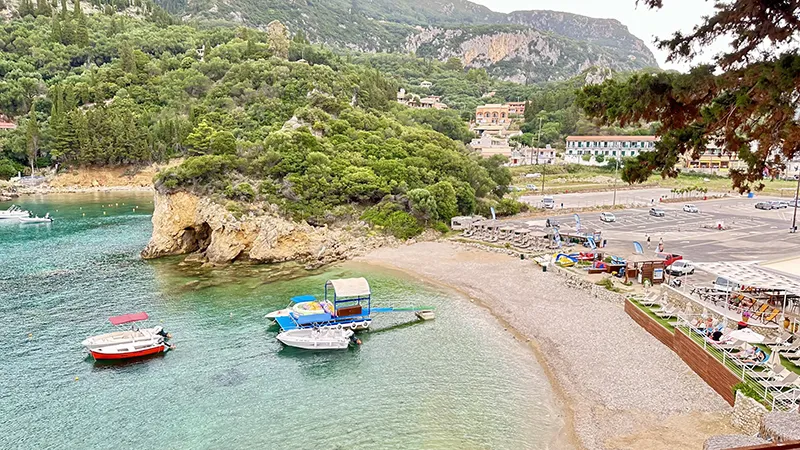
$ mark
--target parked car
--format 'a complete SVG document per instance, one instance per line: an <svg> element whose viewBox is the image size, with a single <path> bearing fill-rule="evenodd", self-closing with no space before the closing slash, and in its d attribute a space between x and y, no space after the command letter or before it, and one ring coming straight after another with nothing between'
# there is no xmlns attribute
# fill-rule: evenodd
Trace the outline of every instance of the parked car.
<svg viewBox="0 0 800 450"><path fill-rule="evenodd" d="M789 204L787 201L771 201L770 204L773 205L773 208L776 209L788 208Z"/></svg>
<svg viewBox="0 0 800 450"><path fill-rule="evenodd" d="M657 208L651 208L649 212L650 215L652 216L659 217L663 217L665 216L665 212L663 209Z"/></svg>
<svg viewBox="0 0 800 450"><path fill-rule="evenodd" d="M666 272L671 275L676 276L681 276L686 275L693 274L695 270L695 265L690 261L681 259L675 261L670 265L666 267Z"/></svg>
<svg viewBox="0 0 800 450"><path fill-rule="evenodd" d="M536 185L532 184L527 184L527 189L533 191L537 191L538 189Z"/></svg>
<svg viewBox="0 0 800 450"><path fill-rule="evenodd" d="M529 173L525 175L525 178L540 178L541 176L541 174L539 173Z"/></svg>
<svg viewBox="0 0 800 450"><path fill-rule="evenodd" d="M608 222L606 223L615 222L616 218L614 214L609 212L602 212L600 215L600 220L603 222Z"/></svg>
<svg viewBox="0 0 800 450"><path fill-rule="evenodd" d="M769 210L773 209L773 205L769 202L759 202L755 204L755 209Z"/></svg>
<svg viewBox="0 0 800 450"><path fill-rule="evenodd" d="M556 204L554 198L549 196L545 196L542 200L542 204L545 209L554 209Z"/></svg>
<svg viewBox="0 0 800 450"><path fill-rule="evenodd" d="M682 255L660 252L656 252L655 257L664 261L665 268L671 265L675 262L683 259Z"/></svg>
<svg viewBox="0 0 800 450"><path fill-rule="evenodd" d="M697 207L695 205L691 204L687 204L683 206L683 211L689 213L698 213L699 211Z"/></svg>
<svg viewBox="0 0 800 450"><path fill-rule="evenodd" d="M788 206L791 207L800 207L800 199L793 199L788 202Z"/></svg>

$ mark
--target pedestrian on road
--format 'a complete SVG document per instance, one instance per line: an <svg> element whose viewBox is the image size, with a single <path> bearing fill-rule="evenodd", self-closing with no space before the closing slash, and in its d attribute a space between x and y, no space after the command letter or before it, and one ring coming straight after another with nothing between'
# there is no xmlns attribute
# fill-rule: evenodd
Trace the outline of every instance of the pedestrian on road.
<svg viewBox="0 0 800 450"><path fill-rule="evenodd" d="M560 205L561 209L565 208L564 207L563 201Z"/></svg>
<svg viewBox="0 0 800 450"><path fill-rule="evenodd" d="M660 237L659 242L659 246L663 246L663 237Z"/></svg>
<svg viewBox="0 0 800 450"><path fill-rule="evenodd" d="M648 235L646 235L647 248L649 249L650 247L651 241L651 237Z"/></svg>

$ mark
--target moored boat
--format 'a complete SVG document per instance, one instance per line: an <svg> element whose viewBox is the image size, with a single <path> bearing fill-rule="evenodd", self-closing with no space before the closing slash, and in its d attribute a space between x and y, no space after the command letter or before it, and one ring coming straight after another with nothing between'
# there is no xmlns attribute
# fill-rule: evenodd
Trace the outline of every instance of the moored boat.
<svg viewBox="0 0 800 450"><path fill-rule="evenodd" d="M297 329L285 331L278 334L277 339L285 345L298 348L312 350L329 350L344 349L348 348L350 344L360 344L359 340L354 338L352 330L335 328L314 328L312 329Z"/></svg>
<svg viewBox="0 0 800 450"><path fill-rule="evenodd" d="M30 212L22 210L19 206L13 205L6 210L0 211L0 220L5 219L16 219L25 218L30 216Z"/></svg>
<svg viewBox="0 0 800 450"><path fill-rule="evenodd" d="M41 218L37 216L35 217L19 217L18 220L22 223L38 224L45 223L50 223L54 221L47 212L46 216Z"/></svg>
<svg viewBox="0 0 800 450"><path fill-rule="evenodd" d="M134 325L130 330L120 331L95 336L85 339L82 344L96 360L112 360L133 358L155 354L167 351L171 346L165 341L169 336L160 326L139 329ZM147 320L149 316L144 312L111 317L110 322L115 326Z"/></svg>

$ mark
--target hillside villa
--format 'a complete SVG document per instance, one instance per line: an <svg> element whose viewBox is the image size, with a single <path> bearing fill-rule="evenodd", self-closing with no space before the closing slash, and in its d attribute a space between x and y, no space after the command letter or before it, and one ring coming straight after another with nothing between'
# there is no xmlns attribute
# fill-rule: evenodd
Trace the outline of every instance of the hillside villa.
<svg viewBox="0 0 800 450"><path fill-rule="evenodd" d="M407 93L403 87L397 92L397 102L408 107L420 109L436 109L443 110L449 108L446 104L441 102L441 96L434 96L420 97L419 95L411 93Z"/></svg>

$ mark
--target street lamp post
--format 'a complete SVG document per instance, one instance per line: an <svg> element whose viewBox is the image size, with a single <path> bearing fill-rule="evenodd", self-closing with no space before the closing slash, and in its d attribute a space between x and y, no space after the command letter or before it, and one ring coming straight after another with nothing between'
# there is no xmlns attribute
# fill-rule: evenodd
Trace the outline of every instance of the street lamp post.
<svg viewBox="0 0 800 450"><path fill-rule="evenodd" d="M794 202L794 208L792 226L789 233L796 233L796 223L798 204L800 192L800 166L798 166L797 180L798 180Z"/></svg>

